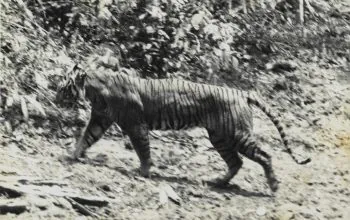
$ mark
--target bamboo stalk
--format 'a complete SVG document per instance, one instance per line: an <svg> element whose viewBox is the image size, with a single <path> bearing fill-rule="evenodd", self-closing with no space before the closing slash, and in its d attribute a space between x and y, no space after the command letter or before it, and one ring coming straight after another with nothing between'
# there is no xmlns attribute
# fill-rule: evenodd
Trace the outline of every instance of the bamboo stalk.
<svg viewBox="0 0 350 220"><path fill-rule="evenodd" d="M246 0L242 0L242 5L244 14L247 14L247 9Z"/></svg>
<svg viewBox="0 0 350 220"><path fill-rule="evenodd" d="M300 22L303 26L304 20L304 0L299 0L299 10Z"/></svg>
<svg viewBox="0 0 350 220"><path fill-rule="evenodd" d="M256 9L255 1L253 0L249 0L250 4L250 9L251 7L252 11L255 11Z"/></svg>

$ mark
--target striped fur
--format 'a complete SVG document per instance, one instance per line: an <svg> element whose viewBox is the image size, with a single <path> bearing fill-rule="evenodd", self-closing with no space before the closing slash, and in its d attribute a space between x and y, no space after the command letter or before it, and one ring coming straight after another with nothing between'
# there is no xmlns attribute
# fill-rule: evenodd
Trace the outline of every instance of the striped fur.
<svg viewBox="0 0 350 220"><path fill-rule="evenodd" d="M229 169L225 177L215 180L219 184L226 184L234 177L242 165L241 154L263 166L271 190L277 190L277 181L271 165L271 157L259 148L252 134L252 116L251 103L261 109L272 121L277 128L280 134L287 151L297 163L304 164L310 160L299 161L294 157L286 139L284 130L279 121L272 115L270 110L266 107L256 93L174 79L145 79L130 77L124 74L97 73L87 74L78 68L74 68L70 73L63 87L59 89L57 96L58 101L60 102L75 95L80 97L83 93L92 102L92 111L90 120L82 136L77 144L74 157L79 158L83 156L87 148L100 139L104 132L109 128L112 123L116 122L126 134L128 134L141 163L140 169L143 176L148 176L152 163L148 135L150 130L167 130L171 129L178 130L197 126L206 128L208 132L210 141L227 164ZM72 88L73 85L80 88Z"/></svg>

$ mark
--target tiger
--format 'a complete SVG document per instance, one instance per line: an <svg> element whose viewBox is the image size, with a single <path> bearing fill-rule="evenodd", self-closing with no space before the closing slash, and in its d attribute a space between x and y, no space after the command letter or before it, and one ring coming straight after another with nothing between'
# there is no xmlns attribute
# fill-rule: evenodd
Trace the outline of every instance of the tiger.
<svg viewBox="0 0 350 220"><path fill-rule="evenodd" d="M306 164L312 160L309 158L300 160L293 154L288 142L283 126L264 103L260 95L255 91L250 91L192 82L184 80L171 78L161 79L148 79L131 76L121 72L108 72L92 71L88 72L76 64L67 74L64 81L57 87L56 102L61 103L68 100L75 101L87 98L91 103L91 116L86 128L77 142L72 156L76 160L86 157L86 150L99 140L107 129L116 122L123 132L128 135L140 162L140 174L145 177L150 177L150 169L153 164L151 157L149 134L150 130L177 130L195 127L201 127L207 130L209 139L214 148L226 163L228 170L223 177L217 178L210 182L220 186L226 185L238 172L243 165L242 155L261 165L264 171L269 186L273 192L277 191L279 182L273 170L271 156L260 148L252 132L253 121L252 110L252 104L262 110L271 120L279 132L285 148L295 162L299 164Z"/></svg>

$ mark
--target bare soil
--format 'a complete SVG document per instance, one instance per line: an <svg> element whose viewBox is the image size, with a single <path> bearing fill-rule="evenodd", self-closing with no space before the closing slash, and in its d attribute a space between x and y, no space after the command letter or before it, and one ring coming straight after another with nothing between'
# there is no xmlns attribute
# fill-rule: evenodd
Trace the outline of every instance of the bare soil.
<svg viewBox="0 0 350 220"><path fill-rule="evenodd" d="M293 74L301 78L300 85L303 91L299 98L302 104L298 106L293 105L284 98L289 96L286 91L276 92L272 106L273 111L280 114L283 123L287 125L287 134L291 139L291 146L304 157L311 156L312 162L304 166L295 164L288 154L284 151L276 129L266 116L259 110L255 110L254 127L262 148L272 155L274 168L280 182L279 189L275 194L270 191L261 167L245 158L243 167L226 188L218 188L206 185L204 181L224 174L226 167L218 153L212 150L204 131L198 128L185 132L190 141L186 145L176 142L165 143L160 140L152 139L152 156L156 165L152 168L152 175L149 179L141 177L138 172L139 163L135 151L125 148L123 139L111 136L103 138L88 151L89 160L84 163L71 163L64 158L73 147L70 140L60 140L60 144L53 144L52 140L35 135L30 136L19 133L16 137L24 141L2 134L0 149L0 185L15 188L26 192L20 195L0 192L1 204L21 204L27 210L18 214L8 213L0 214L0 219L186 219L350 219L350 89L349 72L342 71L335 67L320 68L317 64L301 64ZM108 204L101 207L85 205L95 216L82 215L66 198L74 194L84 197L94 196L108 200ZM160 133L166 138L168 133Z"/></svg>

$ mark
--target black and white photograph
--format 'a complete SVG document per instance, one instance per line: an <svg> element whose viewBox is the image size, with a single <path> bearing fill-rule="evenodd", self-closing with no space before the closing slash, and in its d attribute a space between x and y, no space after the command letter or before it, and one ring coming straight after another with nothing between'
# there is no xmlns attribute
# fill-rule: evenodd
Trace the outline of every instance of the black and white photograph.
<svg viewBox="0 0 350 220"><path fill-rule="evenodd" d="M0 220L92 220L97 219L130 220L350 220L350 0L0 0Z"/></svg>

